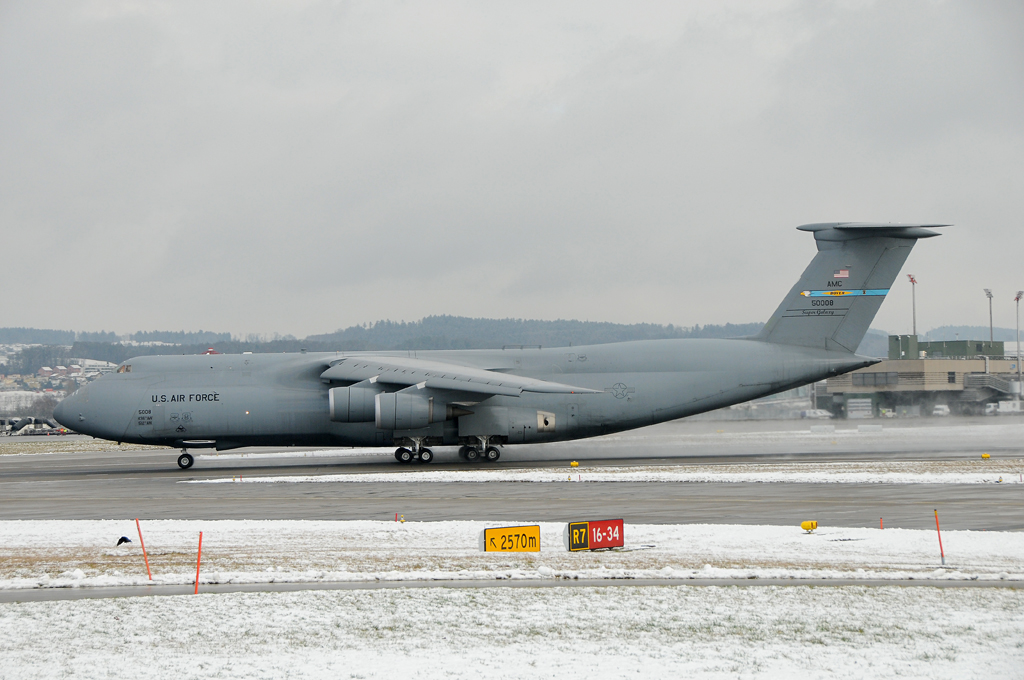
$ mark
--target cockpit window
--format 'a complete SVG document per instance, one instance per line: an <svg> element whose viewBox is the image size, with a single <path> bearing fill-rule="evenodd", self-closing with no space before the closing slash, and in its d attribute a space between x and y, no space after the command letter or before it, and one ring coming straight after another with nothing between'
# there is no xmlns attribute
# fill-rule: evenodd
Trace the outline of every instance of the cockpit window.
<svg viewBox="0 0 1024 680"><path fill-rule="evenodd" d="M132 371L132 366L130 365L123 365L119 366L116 372L119 373L127 373Z"/></svg>

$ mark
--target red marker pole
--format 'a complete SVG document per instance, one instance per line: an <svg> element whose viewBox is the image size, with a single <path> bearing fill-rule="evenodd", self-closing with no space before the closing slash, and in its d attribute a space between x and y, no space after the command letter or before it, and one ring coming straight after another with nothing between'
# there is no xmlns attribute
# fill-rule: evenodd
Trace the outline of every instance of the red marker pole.
<svg viewBox="0 0 1024 680"><path fill-rule="evenodd" d="M143 538L142 539L141 529L138 518L136 519L137 528L141 546L143 550L145 563L146 564L147 572L150 582L152 579L152 577Z"/></svg>
<svg viewBox="0 0 1024 680"><path fill-rule="evenodd" d="M883 518L880 517L880 530L884 530L884 527Z"/></svg>
<svg viewBox="0 0 1024 680"><path fill-rule="evenodd" d="M194 594L198 594L198 587L200 567L201 558L202 536L202 532L200 532L199 537L199 542L197 560L197 567L195 583L195 587Z"/></svg>
<svg viewBox="0 0 1024 680"><path fill-rule="evenodd" d="M942 565L945 565L944 554L941 539L941 535L937 510L936 508L935 512L935 516L938 538L940 549L940 553Z"/></svg>

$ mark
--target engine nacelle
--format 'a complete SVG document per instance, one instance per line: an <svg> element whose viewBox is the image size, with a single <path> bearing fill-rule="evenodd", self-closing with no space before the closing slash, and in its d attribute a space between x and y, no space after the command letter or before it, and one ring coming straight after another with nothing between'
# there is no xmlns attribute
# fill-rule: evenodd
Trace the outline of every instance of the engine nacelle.
<svg viewBox="0 0 1024 680"><path fill-rule="evenodd" d="M410 430L424 428L431 424L444 421L468 412L434 400L433 398L413 394L395 393L382 393L375 396L375 420L377 428L387 430Z"/></svg>
<svg viewBox="0 0 1024 680"><path fill-rule="evenodd" d="M375 420L375 396L382 391L381 388L355 385L348 387L337 387L329 390L329 401L330 419L335 422L353 423L358 422L369 422Z"/></svg>

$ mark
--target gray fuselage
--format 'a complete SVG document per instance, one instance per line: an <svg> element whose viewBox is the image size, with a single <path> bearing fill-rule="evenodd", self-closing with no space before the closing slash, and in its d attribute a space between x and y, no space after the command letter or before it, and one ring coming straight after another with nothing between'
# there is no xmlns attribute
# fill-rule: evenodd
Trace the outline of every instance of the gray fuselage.
<svg viewBox="0 0 1024 680"><path fill-rule="evenodd" d="M406 352L145 356L125 362L126 371L105 375L72 394L57 407L56 420L76 431L113 441L174 446L215 446L222 449L244 446L391 446L404 440L453 445L485 437L493 443L512 444L571 440L647 426L754 399L870 365L876 360L844 352L782 345L751 339L687 339L642 341L558 348ZM421 359L574 385L601 392L580 394L545 394L524 392L519 396L485 396L457 399L460 414L416 430L381 429L376 422L332 422L329 407L329 389L351 383L329 381L320 376L337 360L361 355Z"/></svg>

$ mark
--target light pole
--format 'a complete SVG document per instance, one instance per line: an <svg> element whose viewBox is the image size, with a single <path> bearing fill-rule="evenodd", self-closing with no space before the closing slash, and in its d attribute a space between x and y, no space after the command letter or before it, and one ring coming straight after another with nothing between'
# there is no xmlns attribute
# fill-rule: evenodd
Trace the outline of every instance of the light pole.
<svg viewBox="0 0 1024 680"><path fill-rule="evenodd" d="M908 278L912 286L912 303L913 333L915 336L915 341L917 336L916 329L916 286L917 282L913 274L908 274Z"/></svg>
<svg viewBox="0 0 1024 680"><path fill-rule="evenodd" d="M1017 353L1016 361L1018 370L1018 399L1020 398L1021 380L1021 360L1019 320L1019 304L1022 297L1024 297L1024 290L1018 291L1015 297L1016 309L1016 331Z"/></svg>
<svg viewBox="0 0 1024 680"><path fill-rule="evenodd" d="M983 289L989 301L990 321L990 343L994 342L993 327L992 304L993 295L990 289Z"/></svg>

